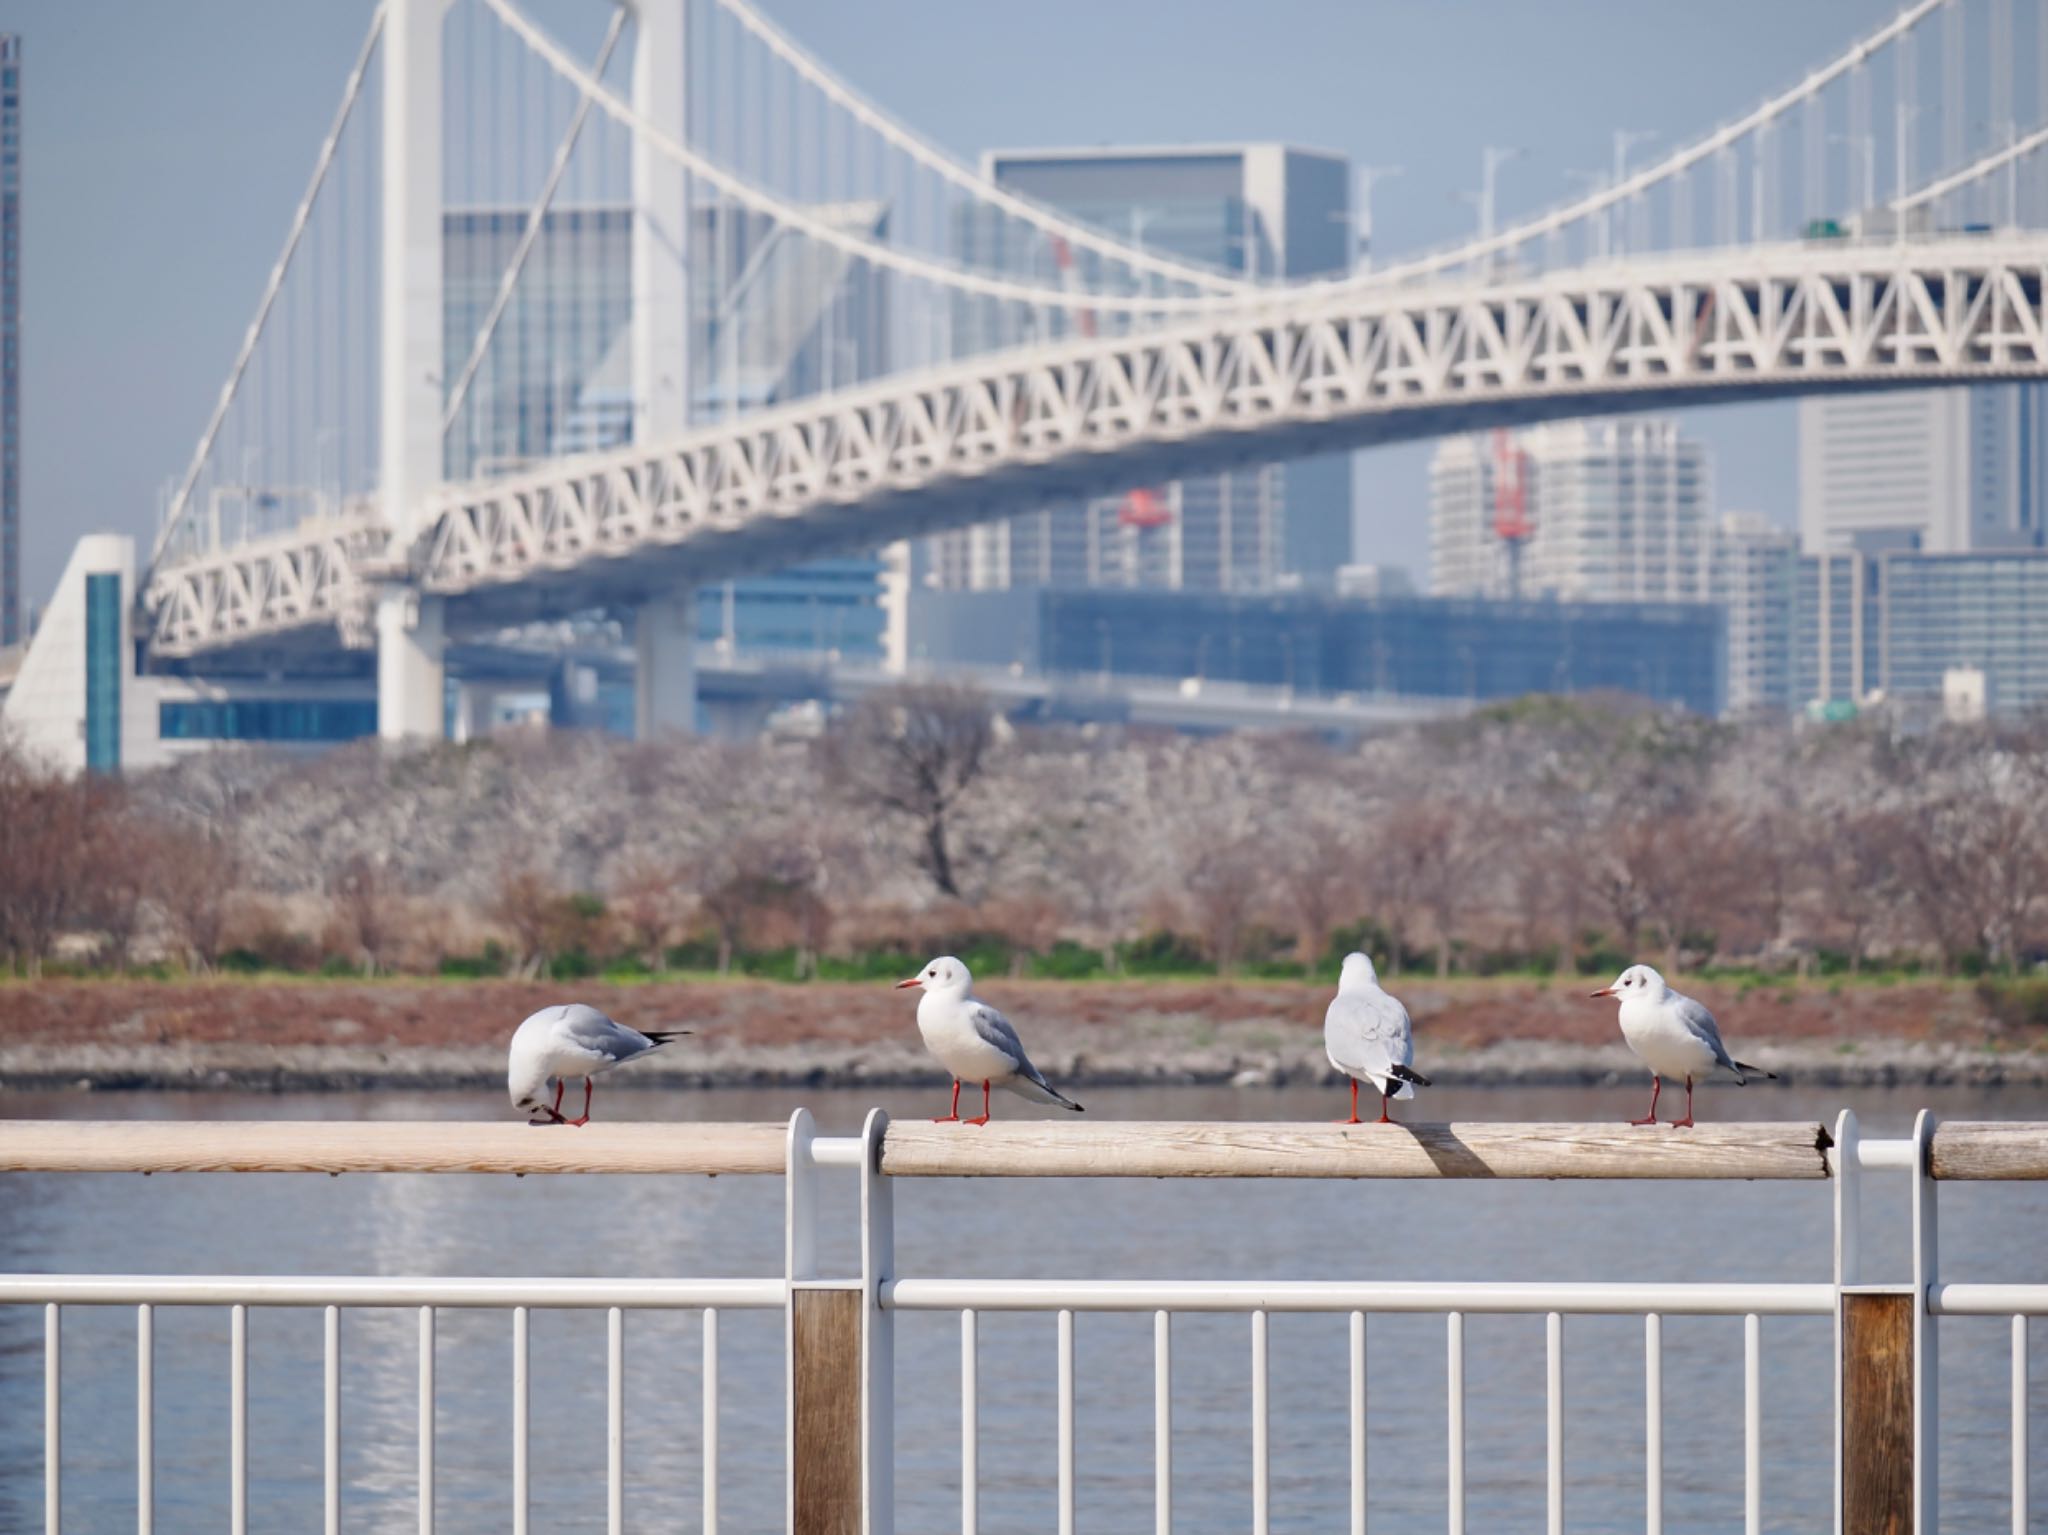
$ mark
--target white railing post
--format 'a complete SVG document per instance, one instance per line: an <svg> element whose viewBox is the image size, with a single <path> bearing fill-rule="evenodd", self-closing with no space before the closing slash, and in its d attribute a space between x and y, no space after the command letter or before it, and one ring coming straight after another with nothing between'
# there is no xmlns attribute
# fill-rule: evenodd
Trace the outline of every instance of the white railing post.
<svg viewBox="0 0 2048 1535"><path fill-rule="evenodd" d="M1913 1479L1914 1535L1938 1535L1939 1367L1937 1320L1931 1312L1932 1288L1939 1282L1937 1186L1932 1171L1932 1148L1938 1118L1931 1110L1922 1109L1916 1117L1912 1134L1913 1234Z"/></svg>
<svg viewBox="0 0 2048 1535"><path fill-rule="evenodd" d="M816 1278L815 1248L817 1173L811 1144L815 1137L815 1122L808 1108L797 1108L789 1119L785 1144L785 1258L784 1262L785 1424L785 1529L796 1530L796 1389L795 1286Z"/></svg>
<svg viewBox="0 0 2048 1535"><path fill-rule="evenodd" d="M880 1171L883 1142L889 1120L884 1110L870 1110L861 1133L861 1233L863 1316L860 1357L861 1390L861 1450L862 1535L894 1535L893 1488L894 1450L893 1411L893 1313L881 1305L882 1284L895 1278L893 1200L890 1180Z"/></svg>
<svg viewBox="0 0 2048 1535"><path fill-rule="evenodd" d="M1833 1181L1834 1231L1834 1282L1836 1289L1834 1312L1834 1528L1837 1535L1844 1535L1844 1494L1845 1472L1844 1445L1844 1306L1842 1292L1845 1286L1860 1283L1860 1126L1853 1110L1844 1110L1837 1117L1829 1158Z"/></svg>
<svg viewBox="0 0 2048 1535"><path fill-rule="evenodd" d="M44 1433L45 1535L60 1535L61 1519L61 1308L54 1303L45 1306L45 1368Z"/></svg>

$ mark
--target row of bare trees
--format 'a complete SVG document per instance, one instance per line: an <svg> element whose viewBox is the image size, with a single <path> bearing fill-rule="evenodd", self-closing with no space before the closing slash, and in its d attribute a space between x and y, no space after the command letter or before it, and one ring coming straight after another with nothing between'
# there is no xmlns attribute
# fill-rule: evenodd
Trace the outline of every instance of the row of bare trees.
<svg viewBox="0 0 2048 1535"><path fill-rule="evenodd" d="M1876 726L1736 727L1619 705L1538 699L1337 748L1308 738L1243 735L1208 738L1008 726L973 692L924 685L869 699L817 739L633 744L591 735L523 737L393 755L368 742L314 759L219 753L123 784L62 780L0 750L0 957L31 970L55 953L115 965L147 953L204 968L241 943L374 969L425 968L494 942L514 969L536 973L566 955L633 958L654 969L686 942L724 968L741 952L789 951L806 974L827 954L901 950L992 934L1021 961L1065 942L1099 952L1108 967L1141 935L1172 934L1226 972L1249 962L1324 963L1334 942L1366 935L1385 964L1422 963L1440 972L1515 964L1571 969L1636 954L1676 968L1739 960L1792 968L1827 953L1848 964L2020 967L2048 948L2048 733L2031 725L1896 736Z"/></svg>

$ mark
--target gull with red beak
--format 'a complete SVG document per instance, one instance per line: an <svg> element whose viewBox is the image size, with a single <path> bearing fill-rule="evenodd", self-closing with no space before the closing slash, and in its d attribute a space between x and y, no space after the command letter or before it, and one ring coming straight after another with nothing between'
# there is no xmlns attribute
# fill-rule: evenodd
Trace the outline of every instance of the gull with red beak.
<svg viewBox="0 0 2048 1535"><path fill-rule="evenodd" d="M1703 1004L1670 988L1657 970L1640 964L1625 969L1615 982L1591 994L1594 998L1619 997L1619 1023L1627 1044L1653 1071L1653 1094L1647 1115L1629 1122L1635 1125L1656 1124L1656 1105L1664 1076L1684 1079L1687 1098L1685 1117L1671 1123L1672 1127L1690 1127L1694 1124L1692 1102L1694 1079L1722 1067L1733 1073L1739 1085L1746 1085L1750 1075L1774 1079L1777 1074L1733 1059L1723 1044L1714 1017Z"/></svg>
<svg viewBox="0 0 2048 1535"><path fill-rule="evenodd" d="M1016 1030L1003 1014L971 995L972 979L967 967L957 957L935 957L919 974L897 983L897 989L921 988L916 1020L925 1045L954 1078L950 1114L935 1118L934 1123L961 1122L957 1106L963 1082L980 1082L984 1099L982 1114L963 1123L984 1126L988 1121L991 1088L1000 1086L1026 1099L1079 1113L1083 1108L1051 1087L1026 1054Z"/></svg>

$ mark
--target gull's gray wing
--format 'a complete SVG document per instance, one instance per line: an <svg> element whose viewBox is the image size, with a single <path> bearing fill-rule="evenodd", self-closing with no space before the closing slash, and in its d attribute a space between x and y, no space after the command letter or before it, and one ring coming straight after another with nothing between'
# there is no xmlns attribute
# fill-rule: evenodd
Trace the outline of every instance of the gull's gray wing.
<svg viewBox="0 0 2048 1535"><path fill-rule="evenodd" d="M1413 1057L1412 1026L1404 1006L1388 993L1377 990L1340 993L1326 1010L1325 1029L1326 1052L1341 1069L1385 1081L1392 1066L1411 1066Z"/></svg>
<svg viewBox="0 0 2048 1535"><path fill-rule="evenodd" d="M1677 1015L1686 1029L1709 1046L1713 1053L1717 1063L1741 1074L1724 1046L1714 1017L1704 1005L1687 996L1674 993Z"/></svg>
<svg viewBox="0 0 2048 1535"><path fill-rule="evenodd" d="M976 1033L982 1040L1010 1057L1021 1071L1035 1079L1039 1075L1029 1061L1017 1032L1008 1019L996 1009L976 999L972 999L967 1003L969 1016Z"/></svg>
<svg viewBox="0 0 2048 1535"><path fill-rule="evenodd" d="M654 1048L656 1042L640 1032L613 1020L587 1004L564 1004L560 1010L563 1034L576 1046L615 1064L632 1058Z"/></svg>

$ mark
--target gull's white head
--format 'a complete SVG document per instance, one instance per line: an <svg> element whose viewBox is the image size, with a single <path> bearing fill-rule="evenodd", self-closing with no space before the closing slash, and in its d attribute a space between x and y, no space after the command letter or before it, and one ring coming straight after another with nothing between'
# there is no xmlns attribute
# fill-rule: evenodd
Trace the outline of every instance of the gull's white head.
<svg viewBox="0 0 2048 1535"><path fill-rule="evenodd" d="M1633 965L1623 971L1615 982L1591 994L1594 998L1617 997L1625 1002L1638 998L1659 1000L1667 993L1667 986L1659 972L1647 965Z"/></svg>
<svg viewBox="0 0 2048 1535"><path fill-rule="evenodd" d="M1364 953L1355 951L1345 956L1340 971L1339 992L1377 984L1376 972L1370 957Z"/></svg>
<svg viewBox="0 0 2048 1535"><path fill-rule="evenodd" d="M919 988L930 994L954 996L966 996L971 988L971 975L964 963L953 956L942 956L933 959L916 975L896 983L896 989Z"/></svg>
<svg viewBox="0 0 2048 1535"><path fill-rule="evenodd" d="M508 1079L509 1095L514 1106L522 1112L544 1114L551 1113L555 1092L555 1081L537 1069L521 1070L516 1066Z"/></svg>

